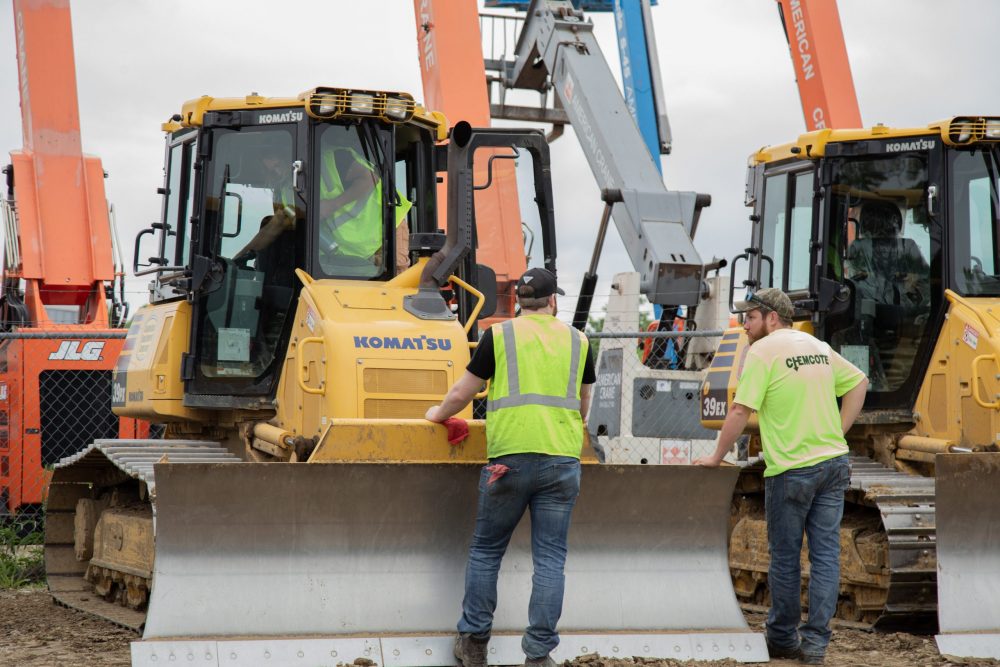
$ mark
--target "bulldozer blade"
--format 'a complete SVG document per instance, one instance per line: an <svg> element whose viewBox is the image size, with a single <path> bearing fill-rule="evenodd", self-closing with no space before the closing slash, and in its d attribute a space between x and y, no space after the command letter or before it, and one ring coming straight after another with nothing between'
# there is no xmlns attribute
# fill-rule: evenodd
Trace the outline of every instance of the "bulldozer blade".
<svg viewBox="0 0 1000 667"><path fill-rule="evenodd" d="M242 464L168 464L156 466L156 560L144 639L132 645L134 665L159 665L170 656L191 655L229 665L229 657L275 655L309 656L308 665L347 663L365 657L381 665L452 665L451 641L460 612L468 546L474 526L480 463ZM733 592L727 564L727 522L737 470L671 466L622 466L584 465L581 492L571 526L561 644L553 655L559 661L585 654L758 661L768 658L762 635L750 633ZM531 583L530 530L525 519L514 534L500 573L490 664L521 664L520 635L526 625Z"/></svg>
<svg viewBox="0 0 1000 667"><path fill-rule="evenodd" d="M1000 503L1000 453L939 454L936 458L936 495L939 635L935 637L941 654L960 657L1000 659L1000 605L996 602L1000 589L1000 515L996 510Z"/></svg>

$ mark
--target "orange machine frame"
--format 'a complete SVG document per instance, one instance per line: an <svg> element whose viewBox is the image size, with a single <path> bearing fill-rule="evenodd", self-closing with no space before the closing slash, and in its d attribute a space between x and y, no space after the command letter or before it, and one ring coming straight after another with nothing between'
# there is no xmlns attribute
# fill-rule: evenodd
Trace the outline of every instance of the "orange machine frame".
<svg viewBox="0 0 1000 667"><path fill-rule="evenodd" d="M80 405L65 404L71 394L58 394L67 400L50 409L60 412L78 410L82 422L105 406L110 416L110 380L108 396L94 395L78 382L77 371L111 372L124 342L124 330L111 326L106 293L123 274L116 270L101 160L82 154L69 0L13 0L24 148L12 152L7 205L14 221L8 221L8 240L3 279L3 319L0 323L0 514L43 503L48 479L42 455L46 415L42 415L41 383L63 372L67 390L74 381ZM148 434L148 427L131 420L120 420L117 436L136 437ZM73 323L54 323L48 307L69 305ZM78 450L90 434L84 426L66 435Z"/></svg>

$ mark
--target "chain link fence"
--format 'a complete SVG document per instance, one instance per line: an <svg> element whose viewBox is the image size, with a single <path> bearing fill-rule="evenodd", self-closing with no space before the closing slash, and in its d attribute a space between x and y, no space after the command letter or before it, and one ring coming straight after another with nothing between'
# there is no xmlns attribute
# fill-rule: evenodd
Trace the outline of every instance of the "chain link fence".
<svg viewBox="0 0 1000 667"><path fill-rule="evenodd" d="M657 332L605 332L588 334L594 355L597 376L588 417L588 430L607 463L643 464L688 464L696 458L713 452L719 432L702 427L700 420L700 401L704 372L722 335L723 331L661 331Z"/></svg>
<svg viewBox="0 0 1000 667"><path fill-rule="evenodd" d="M124 341L125 331L82 332L56 326L52 331L0 332L0 517L32 519L39 514L45 500L52 466L61 459L75 453L96 439L135 436L135 420L121 420L111 412L112 371Z"/></svg>

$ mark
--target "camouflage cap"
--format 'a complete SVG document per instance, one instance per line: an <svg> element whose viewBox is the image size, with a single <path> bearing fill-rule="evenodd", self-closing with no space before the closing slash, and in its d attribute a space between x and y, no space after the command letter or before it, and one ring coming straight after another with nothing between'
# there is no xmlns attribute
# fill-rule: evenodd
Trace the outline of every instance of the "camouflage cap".
<svg viewBox="0 0 1000 667"><path fill-rule="evenodd" d="M783 291L777 288L766 288L748 294L746 300L736 302L735 306L741 311L748 311L758 309L764 309L776 312L782 318L792 320L794 313L794 308L790 299Z"/></svg>

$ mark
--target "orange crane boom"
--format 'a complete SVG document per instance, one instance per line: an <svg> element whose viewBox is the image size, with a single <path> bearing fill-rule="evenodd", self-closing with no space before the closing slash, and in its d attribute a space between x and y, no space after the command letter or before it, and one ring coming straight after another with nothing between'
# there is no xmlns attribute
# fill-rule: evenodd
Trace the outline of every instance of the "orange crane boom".
<svg viewBox="0 0 1000 667"><path fill-rule="evenodd" d="M23 150L11 152L19 226L20 267L12 266L7 273L16 272L26 281L25 298L31 323L43 327L50 323L45 305L79 306L81 322L100 328L109 326L103 284L115 278L111 238L104 184L104 171L99 158L82 154L69 1L61 0L43 3L14 0L14 13L23 134Z"/></svg>
<svg viewBox="0 0 1000 667"><path fill-rule="evenodd" d="M444 113L451 125L463 119L476 127L489 127L491 118L476 2L437 2L430 0L413 0L425 104ZM477 192L475 211L478 229L488 229L491 233L478 235L477 260L493 269L497 278L497 308L493 317L500 319L514 317L513 285L527 267L514 163L510 160L494 160L493 165L493 187ZM488 177L483 168L476 173L476 183L485 183ZM443 184L439 189L439 197L444 199ZM481 326L488 326L492 320L484 320ZM477 164L486 164L486 160L477 160ZM540 260L532 265L544 265Z"/></svg>
<svg viewBox="0 0 1000 667"><path fill-rule="evenodd" d="M776 0L793 64L807 131L829 128L859 128L863 126L837 6L836 0Z"/></svg>

